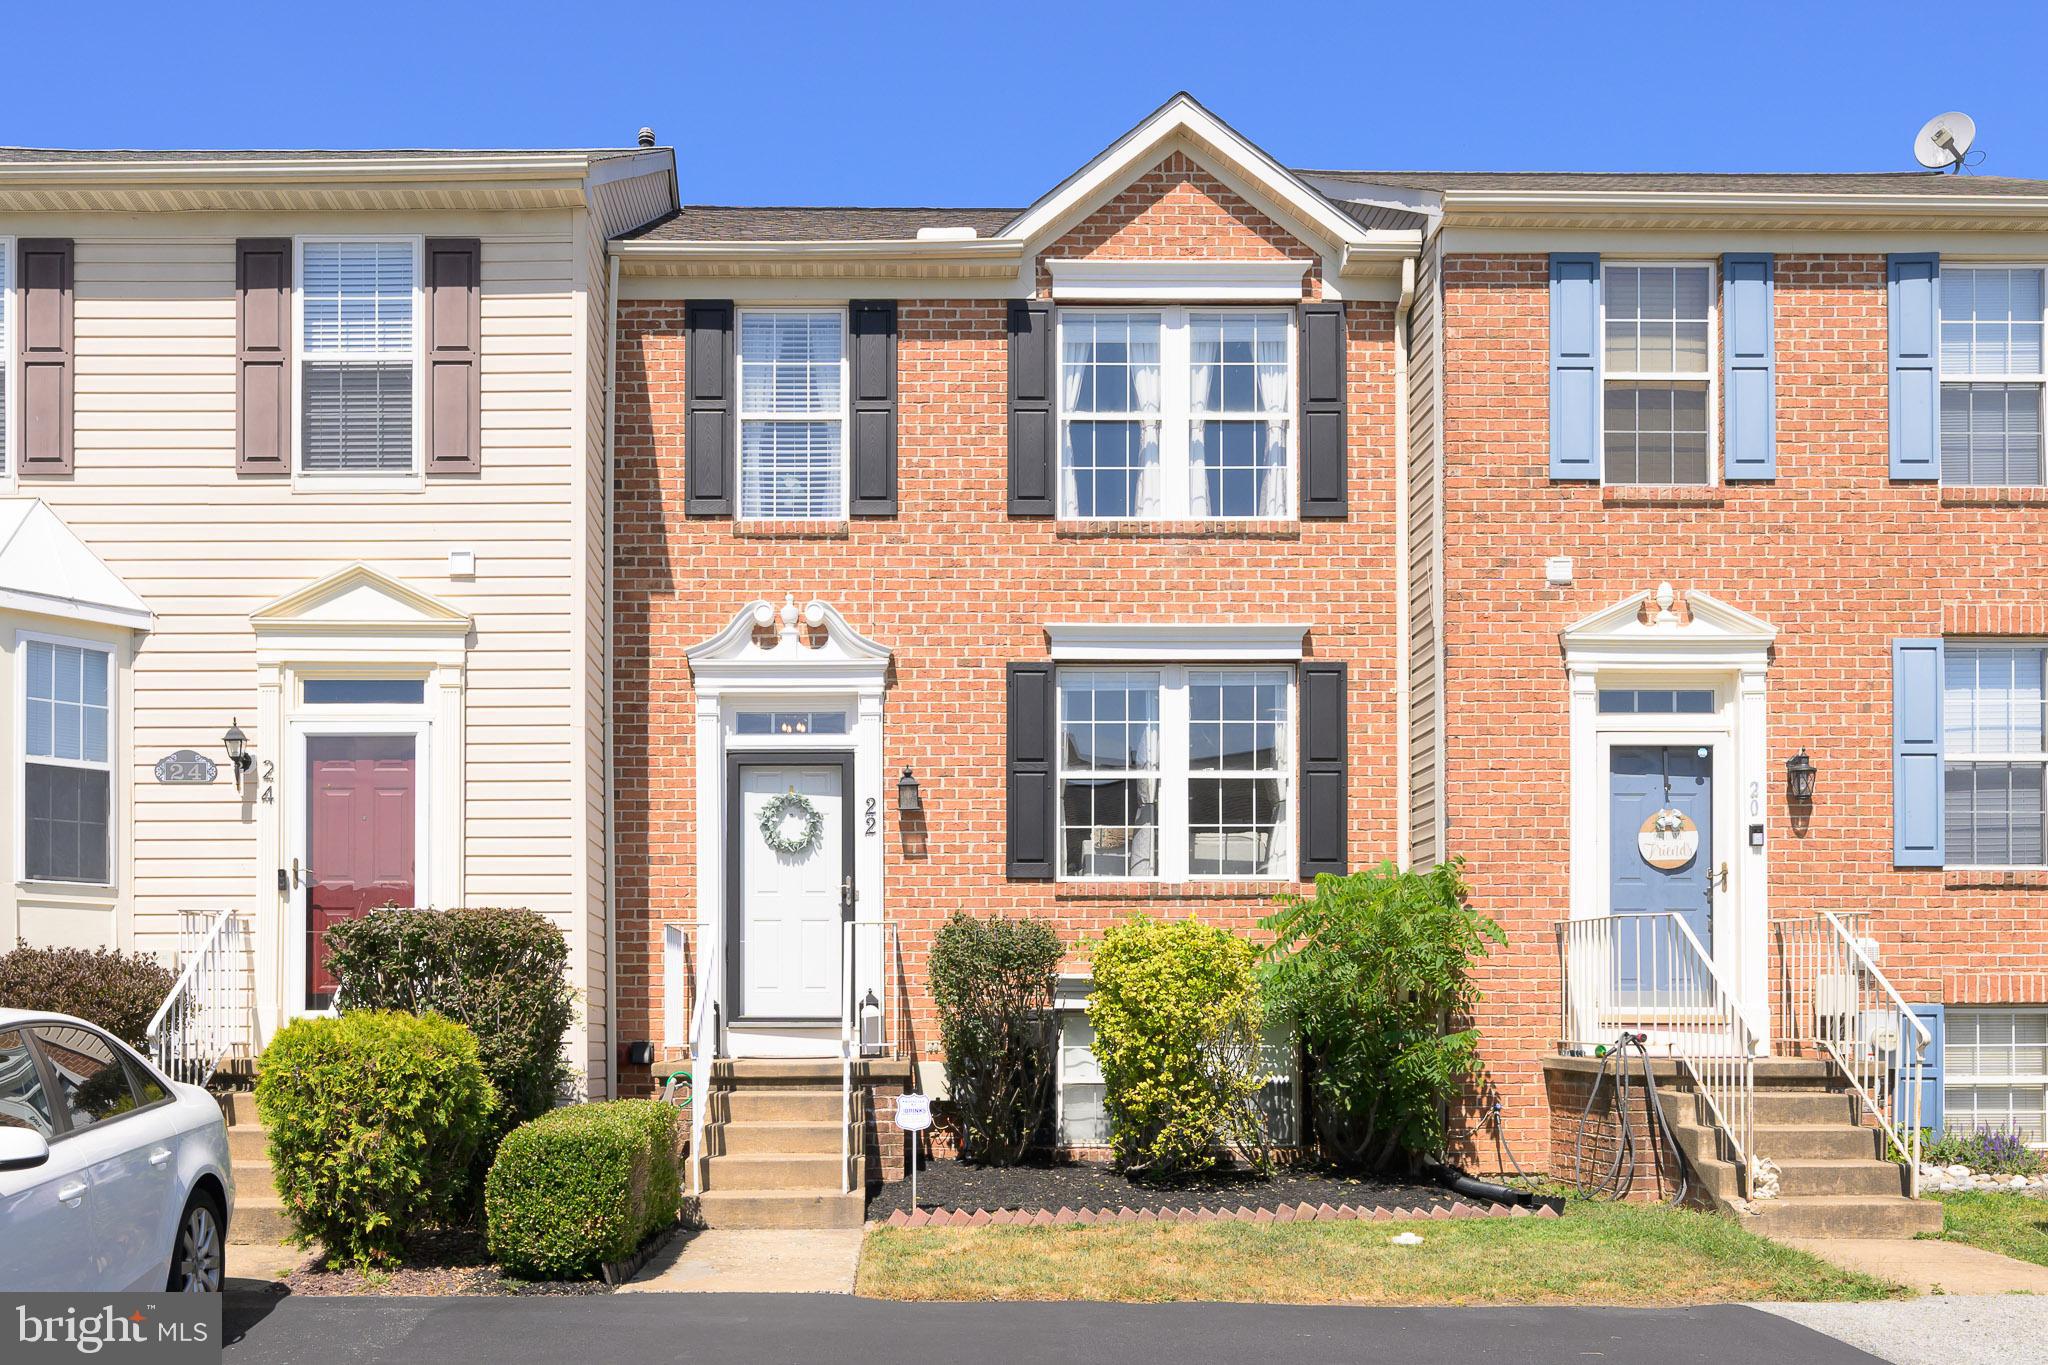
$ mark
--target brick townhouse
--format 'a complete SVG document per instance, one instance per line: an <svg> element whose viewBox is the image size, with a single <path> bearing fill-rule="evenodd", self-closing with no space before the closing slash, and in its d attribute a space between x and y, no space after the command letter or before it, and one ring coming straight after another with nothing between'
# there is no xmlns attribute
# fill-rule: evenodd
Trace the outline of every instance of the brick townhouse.
<svg viewBox="0 0 2048 1365"><path fill-rule="evenodd" d="M892 1151L859 1096L944 1085L923 965L935 929L953 909L1046 916L1070 943L1051 1131L1068 1148L1100 1147L1107 1134L1085 1012L1088 940L1131 912L1188 914L1244 930L1319 872L1458 856L1510 941L1485 967L1489 1092L1467 1116L1543 1167L1575 1053L1616 1028L1639 1027L1707 1093L1708 1160L1784 1159L1750 1058L1833 1056L1873 1119L2010 1123L2042 1140L2048 952L2043 946L2043 610L2026 600L2040 580L2043 184L1976 177L1433 175L1290 170L1181 95L1027 208L685 208L612 244L617 287L615 831L618 1034L661 1074L697 1059L704 1209L715 1220L858 1217L854 1171ZM1273 1135L1299 1137L1301 1088L1286 1038L1269 1044ZM1699 1074L1739 1052L1741 1106ZM1506 1150L1480 1133L1464 1155L1486 1169ZM1913 1071L1898 1038L1933 1035Z"/></svg>

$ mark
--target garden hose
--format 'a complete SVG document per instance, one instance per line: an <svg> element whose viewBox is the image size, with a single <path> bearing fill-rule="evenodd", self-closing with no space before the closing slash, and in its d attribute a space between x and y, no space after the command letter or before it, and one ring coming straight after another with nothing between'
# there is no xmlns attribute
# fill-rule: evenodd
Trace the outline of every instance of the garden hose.
<svg viewBox="0 0 2048 1365"><path fill-rule="evenodd" d="M1654 1168L1661 1179L1664 1174L1663 1150L1670 1150L1677 1181L1671 1203L1681 1204L1689 1191L1690 1179L1684 1156L1661 1110L1644 1034L1624 1031L1613 1046L1595 1050L1601 1064L1582 1110L1576 1135L1572 1183L1581 1195L1591 1199L1624 1200L1632 1190L1635 1172L1636 1134L1630 1098L1629 1055L1632 1050L1639 1061L1640 1081L1649 1113L1651 1154ZM1611 1069L1618 1128L1614 1161L1603 1175L1589 1183L1584 1170L1584 1147L1590 1116L1603 1086L1609 1082Z"/></svg>

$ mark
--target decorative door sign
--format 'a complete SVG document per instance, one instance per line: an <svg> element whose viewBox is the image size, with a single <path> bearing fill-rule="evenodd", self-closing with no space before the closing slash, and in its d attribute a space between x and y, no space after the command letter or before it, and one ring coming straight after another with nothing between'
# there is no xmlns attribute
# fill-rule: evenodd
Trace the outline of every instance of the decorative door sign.
<svg viewBox="0 0 2048 1365"><path fill-rule="evenodd" d="M1692 819L1676 808L1667 807L1652 813L1639 829L1638 840L1639 849L1645 862L1658 869L1673 870L1686 866L1696 857L1700 840L1698 828Z"/></svg>
<svg viewBox="0 0 2048 1365"><path fill-rule="evenodd" d="M155 781L164 784L205 784L214 782L217 777L217 765L211 758L189 749L180 749L158 760L154 767Z"/></svg>

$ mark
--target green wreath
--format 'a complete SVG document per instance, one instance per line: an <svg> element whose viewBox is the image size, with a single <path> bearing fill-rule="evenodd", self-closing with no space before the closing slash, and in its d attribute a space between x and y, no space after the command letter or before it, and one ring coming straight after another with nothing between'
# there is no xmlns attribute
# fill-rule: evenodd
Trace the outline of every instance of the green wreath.
<svg viewBox="0 0 2048 1365"><path fill-rule="evenodd" d="M791 791L773 798L763 807L759 823L760 832L766 844L779 855L792 856L804 853L814 846L822 830L822 815L805 795ZM794 837L785 833L785 826L791 815L800 816L803 826Z"/></svg>

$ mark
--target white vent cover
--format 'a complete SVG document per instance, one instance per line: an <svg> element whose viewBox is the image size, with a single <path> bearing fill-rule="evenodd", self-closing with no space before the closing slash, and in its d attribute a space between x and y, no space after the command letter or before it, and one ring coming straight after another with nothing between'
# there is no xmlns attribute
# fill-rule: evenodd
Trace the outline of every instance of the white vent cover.
<svg viewBox="0 0 2048 1365"><path fill-rule="evenodd" d="M919 241L960 241L975 240L979 234L973 226L933 226L918 229L916 236Z"/></svg>

